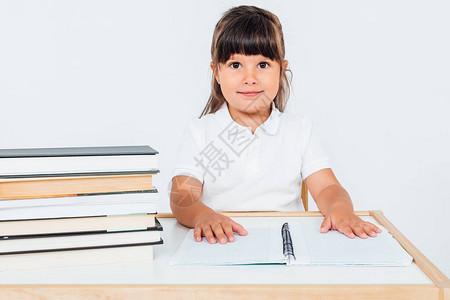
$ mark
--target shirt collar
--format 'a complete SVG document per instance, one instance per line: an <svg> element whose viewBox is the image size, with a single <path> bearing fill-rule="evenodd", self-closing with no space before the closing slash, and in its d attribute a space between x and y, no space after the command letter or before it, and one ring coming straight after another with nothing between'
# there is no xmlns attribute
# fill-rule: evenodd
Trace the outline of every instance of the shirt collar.
<svg viewBox="0 0 450 300"><path fill-rule="evenodd" d="M279 124L281 113L275 106L273 103L271 113L268 119L256 129L259 131L260 130L270 135L275 135L277 132ZM229 112L228 107L226 101L214 114L219 123L221 127L225 128L231 124L229 123L233 123L240 127L245 128L251 128L249 127L245 127L239 124L233 120Z"/></svg>

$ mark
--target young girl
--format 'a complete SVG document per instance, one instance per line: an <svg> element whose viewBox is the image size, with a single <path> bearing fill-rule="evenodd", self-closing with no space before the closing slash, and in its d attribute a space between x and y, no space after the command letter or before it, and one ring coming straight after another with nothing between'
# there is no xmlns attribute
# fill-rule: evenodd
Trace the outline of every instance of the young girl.
<svg viewBox="0 0 450 300"><path fill-rule="evenodd" d="M320 232L325 233L331 229L339 231L350 238L357 236L361 238L374 237L381 231L377 226L363 221L354 214L352 202L347 192L339 183L331 170L329 162L313 132L310 119L283 112L289 97L288 62L284 60L285 52L282 28L278 18L270 12L253 6L240 6L228 10L216 25L211 46L212 61L210 66L213 72L211 95L200 117L191 121L186 128L179 152L176 166L172 173L171 208L179 223L194 229L194 237L199 242L204 235L210 243L215 243L217 238L220 243L234 242L233 232L246 236L247 232L241 225L216 211L294 211L303 210L300 197L302 178L306 184L319 209L325 216Z"/></svg>

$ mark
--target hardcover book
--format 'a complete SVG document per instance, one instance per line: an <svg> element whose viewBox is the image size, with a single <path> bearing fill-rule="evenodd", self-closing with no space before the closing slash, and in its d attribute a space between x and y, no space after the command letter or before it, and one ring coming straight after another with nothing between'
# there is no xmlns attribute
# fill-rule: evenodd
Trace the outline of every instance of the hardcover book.
<svg viewBox="0 0 450 300"><path fill-rule="evenodd" d="M46 177L24 178L0 178L0 200L26 199L39 198L61 197L80 194L104 193L123 192L148 190L152 189L152 174L133 174L129 175L101 175L65 177Z"/></svg>
<svg viewBox="0 0 450 300"><path fill-rule="evenodd" d="M158 152L149 146L113 146L109 147L80 147L58 148L41 148L19 149L0 149L0 176L6 177L25 176L42 176L46 174L66 174L89 173L112 173L144 171L148 172L157 170L157 156Z"/></svg>
<svg viewBox="0 0 450 300"><path fill-rule="evenodd" d="M120 231L110 232L97 232L58 234L6 237L0 243L0 254L20 254L34 252L40 252L62 250L75 250L106 247L130 245L158 244L162 243L160 232L162 228L158 222L157 226L149 228L145 230Z"/></svg>
<svg viewBox="0 0 450 300"><path fill-rule="evenodd" d="M43 269L59 267L84 266L92 265L111 264L138 262L149 262L153 260L153 244L148 245L142 245L96 248L90 249L74 250L58 251L38 252L22 254L18 254L0 255L0 271L26 270L35 269Z"/></svg>
<svg viewBox="0 0 450 300"><path fill-rule="evenodd" d="M51 234L82 232L97 232L120 231L143 229L150 228L156 226L156 219L154 214L138 214L134 215L101 216L91 217L57 218L10 221L0 221L0 238L15 236L28 235Z"/></svg>
<svg viewBox="0 0 450 300"><path fill-rule="evenodd" d="M0 201L0 221L17 220L74 217L131 214L156 213L156 206L159 196L156 188L151 190L131 192L96 194L82 194L65 197L30 199L6 200Z"/></svg>

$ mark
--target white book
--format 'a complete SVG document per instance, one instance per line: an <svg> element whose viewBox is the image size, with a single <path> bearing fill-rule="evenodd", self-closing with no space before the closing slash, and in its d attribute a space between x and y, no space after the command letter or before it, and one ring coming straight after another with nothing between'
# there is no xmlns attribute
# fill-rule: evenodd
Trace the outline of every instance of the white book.
<svg viewBox="0 0 450 300"><path fill-rule="evenodd" d="M35 220L0 221L0 237L7 237L33 235L54 234L70 233L87 232L126 231L151 228L152 227L158 226L158 222L154 214L138 214L134 215L100 216L88 217L66 218L37 219Z"/></svg>
<svg viewBox="0 0 450 300"><path fill-rule="evenodd" d="M51 198L12 200L4 200L0 201L0 220L4 221L9 220L43 219L48 218L59 218L89 216L110 215L129 214L152 213L156 213L156 206L159 196L158 192L144 192L142 193L126 193L104 194Z"/></svg>
<svg viewBox="0 0 450 300"><path fill-rule="evenodd" d="M0 149L0 176L15 176L53 174L88 173L109 172L118 172L149 171L158 169L157 158L157 151L148 146L112 146L110 147L80 147L58 148L41 148L19 149Z"/></svg>
<svg viewBox="0 0 450 300"><path fill-rule="evenodd" d="M145 245L143 246L115 247L80 250L61 251L6 255L0 255L0 271L26 270L35 269L43 269L59 267L82 266L92 265L111 264L134 262L144 262L153 260L153 245Z"/></svg>
<svg viewBox="0 0 450 300"><path fill-rule="evenodd" d="M302 223L298 221L288 221L295 259L291 265L350 265L403 266L412 263L412 258L390 234L387 229L380 226L382 230L376 237L360 238L351 239L336 231L330 231L326 234L320 233L319 228L312 224ZM193 236L193 229L190 230L170 261L170 265L230 265L253 264L287 264L287 258L283 252L283 241L281 229L284 222L273 222L269 225L263 223L261 227L254 224L244 226L248 232L248 236L241 236L234 234L235 242L209 244L205 238L200 242L196 242Z"/></svg>

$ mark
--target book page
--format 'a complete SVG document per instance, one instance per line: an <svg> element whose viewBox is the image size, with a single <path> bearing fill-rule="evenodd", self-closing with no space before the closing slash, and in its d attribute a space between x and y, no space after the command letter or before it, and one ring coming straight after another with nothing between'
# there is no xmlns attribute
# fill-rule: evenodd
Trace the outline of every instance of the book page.
<svg viewBox="0 0 450 300"><path fill-rule="evenodd" d="M378 233L376 237L370 237L363 239L358 237L351 239L337 231L330 231L324 234L320 232L320 228L314 224L308 224L304 223L302 227L303 233L305 239L312 265L374 265L401 266L411 264L412 258L390 234L386 228L378 225L382 232Z"/></svg>
<svg viewBox="0 0 450 300"><path fill-rule="evenodd" d="M310 264L310 256L308 251L307 242L305 239L302 228L303 224L298 221L293 221L288 222L295 256L295 261L292 262L293 265L306 265Z"/></svg>
<svg viewBox="0 0 450 300"><path fill-rule="evenodd" d="M205 237L199 242L195 241L193 234L194 230L189 230L185 238L170 261L170 265L224 265L247 264L272 263L282 263L282 254L275 257L271 257L271 253L276 253L276 249L271 248L270 245L274 245L282 251L282 245L271 240L271 232L275 231L268 227L252 227L247 226L248 236L242 236L235 234L235 242L223 244L218 243L217 239L215 244L209 244Z"/></svg>

